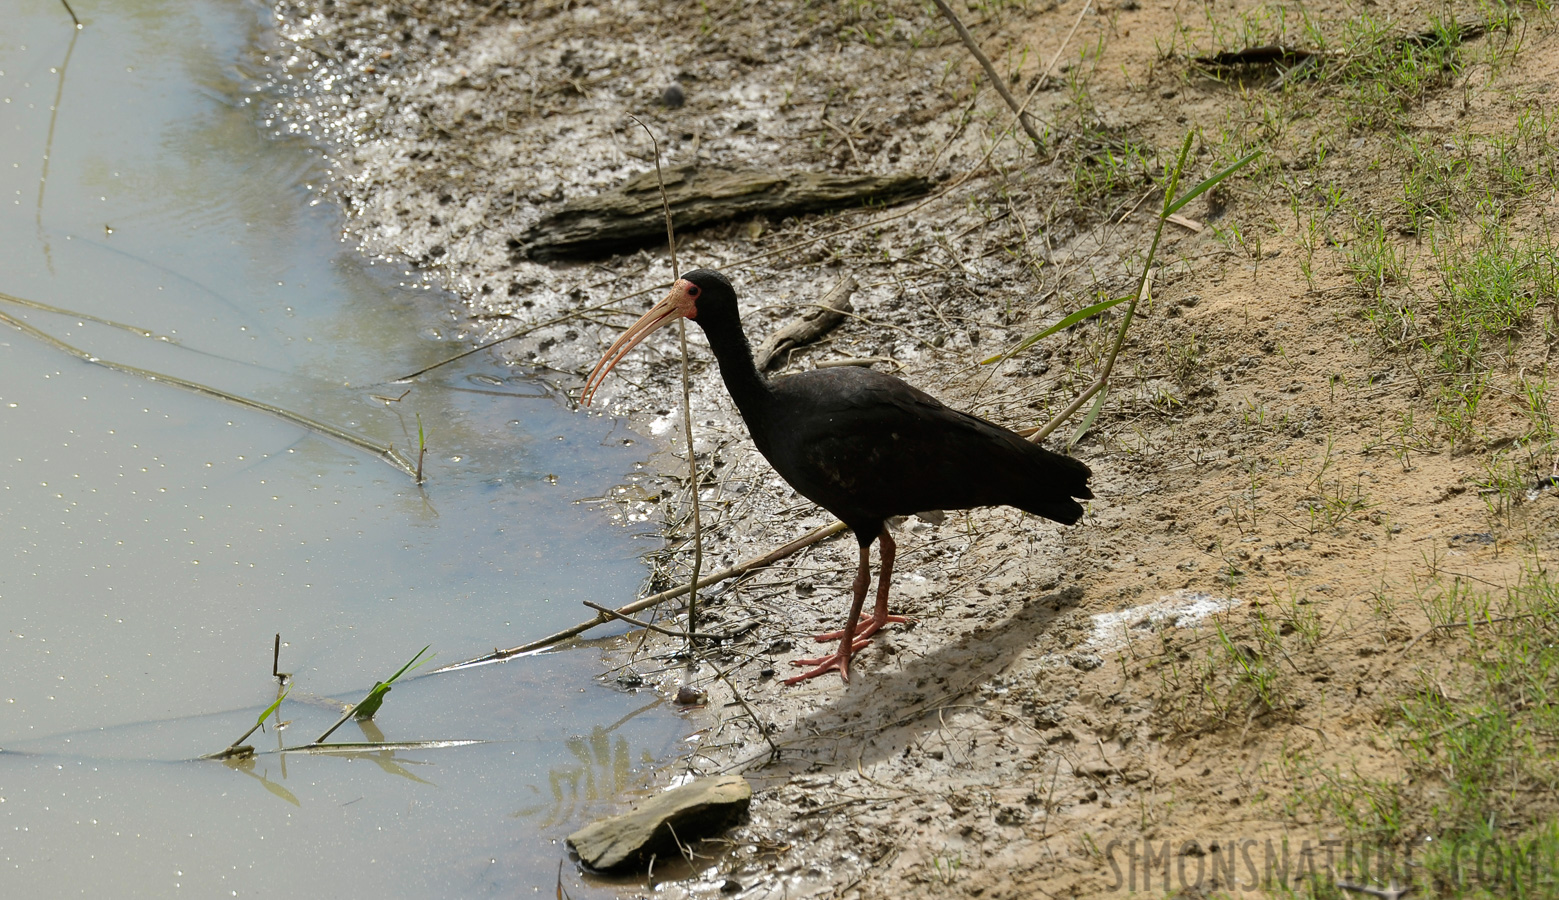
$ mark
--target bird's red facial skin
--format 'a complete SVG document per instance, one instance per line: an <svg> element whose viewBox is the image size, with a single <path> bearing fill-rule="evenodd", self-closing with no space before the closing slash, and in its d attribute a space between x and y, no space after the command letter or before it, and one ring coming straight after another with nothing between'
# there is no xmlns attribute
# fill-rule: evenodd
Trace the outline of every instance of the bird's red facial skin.
<svg viewBox="0 0 1559 900"><path fill-rule="evenodd" d="M596 365L589 377L580 401L587 406L611 369L650 334L680 317L695 318L697 313L696 299L701 292L698 286L680 278L668 294L616 340Z"/></svg>

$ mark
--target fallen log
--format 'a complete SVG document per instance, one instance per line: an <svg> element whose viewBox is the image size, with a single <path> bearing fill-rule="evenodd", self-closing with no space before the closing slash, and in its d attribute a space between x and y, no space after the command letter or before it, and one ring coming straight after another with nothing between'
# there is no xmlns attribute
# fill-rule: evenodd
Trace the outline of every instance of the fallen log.
<svg viewBox="0 0 1559 900"><path fill-rule="evenodd" d="M803 171L785 172L769 169L727 169L686 164L664 168L667 198L679 232L741 217L791 215L865 205L885 206L928 193L933 183L919 175L856 176ZM568 202L510 241L514 257L541 261L568 258L586 258L630 251L665 240L665 224L656 173L652 170L631 177L620 187Z"/></svg>

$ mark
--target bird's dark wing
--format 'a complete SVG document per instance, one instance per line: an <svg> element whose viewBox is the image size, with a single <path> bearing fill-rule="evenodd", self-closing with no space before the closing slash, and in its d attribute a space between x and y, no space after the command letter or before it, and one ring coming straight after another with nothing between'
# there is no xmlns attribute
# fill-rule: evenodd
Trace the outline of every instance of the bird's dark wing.
<svg viewBox="0 0 1559 900"><path fill-rule="evenodd" d="M798 491L846 520L869 521L931 509L956 509L990 505L1011 505L1061 522L1076 522L1083 510L1074 498L1090 498L1088 468L1080 462L1049 451L985 420L948 408L934 398L893 377L852 366L802 373L775 383L775 408L755 440L779 473Z"/></svg>

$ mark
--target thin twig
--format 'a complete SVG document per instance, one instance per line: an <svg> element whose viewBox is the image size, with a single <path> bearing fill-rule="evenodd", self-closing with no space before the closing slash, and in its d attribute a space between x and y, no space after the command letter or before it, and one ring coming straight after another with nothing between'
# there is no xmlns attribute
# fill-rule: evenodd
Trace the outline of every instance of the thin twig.
<svg viewBox="0 0 1559 900"><path fill-rule="evenodd" d="M768 728L752 709L740 691L729 677L729 673L735 666L722 670L714 662L709 663L716 670L716 676L726 683L735 698L756 726L760 734L768 744L771 750L771 761L778 759L781 754L781 750L773 739Z"/></svg>
<svg viewBox="0 0 1559 900"><path fill-rule="evenodd" d="M35 223L47 253L47 241L44 237L42 221L42 213L51 159L53 155L52 149L65 81L69 65L77 40L82 29L81 23L67 2L65 7L71 16L74 24L72 35L63 60L58 70L59 75L53 104L51 110L39 183L38 199L35 214Z"/></svg>
<svg viewBox="0 0 1559 900"><path fill-rule="evenodd" d="M953 27L967 48L983 68L995 88L1006 103L1015 113L1020 124L1037 147L1043 149L1044 145L1043 139L1030 122L1029 117L1023 110L1026 104L1020 105L1007 88L1005 81L997 72L994 66L951 7L943 0L932 0L943 15Z"/></svg>
<svg viewBox="0 0 1559 900"><path fill-rule="evenodd" d="M681 365L684 429L688 459L694 557L688 592L687 635L690 668L696 633L697 611L697 590L702 561L701 518L697 463L694 445L694 427L691 414L689 356L686 334L686 317L679 316L677 320L682 361ZM681 276L677 259L673 218L661 170L661 154L658 141L651 129L636 117L630 116L650 137L654 149L657 180L662 201L668 238L668 245L673 281Z"/></svg>
<svg viewBox="0 0 1559 900"><path fill-rule="evenodd" d="M845 524L837 521L816 529L796 540L762 556L750 559L700 579L697 587L704 588L766 566L790 556L804 548L846 530ZM611 621L613 617L597 613L595 618L524 645L505 650L496 650L489 654L440 668L430 674L436 674L505 660L517 656L535 652L576 636L598 625ZM652 607L689 593L689 585L683 585L649 596L614 611L627 615Z"/></svg>
<svg viewBox="0 0 1559 900"><path fill-rule="evenodd" d="M28 308L86 321L91 321L124 331L140 337L153 339L175 345L180 345L179 341L171 336L157 333L138 326L63 307L56 306L5 293L0 291L0 301L10 302Z"/></svg>
<svg viewBox="0 0 1559 900"><path fill-rule="evenodd" d="M970 181L982 171L1012 128L1041 90L1080 25L1083 17L1091 6L1091 0L1085 0L1076 20L1038 81L1004 127L1000 130L979 161L935 192L909 207L888 215L862 222L820 235L794 242L748 257L718 262L720 267L728 269L744 266L859 231L878 227L901 218L907 217L946 197L959 187Z"/></svg>
<svg viewBox="0 0 1559 900"><path fill-rule="evenodd" d="M209 385L138 367L101 358L65 342L29 324L0 312L0 321L40 341L86 362L156 382L162 382L196 393L224 400L239 406L266 413L363 451L371 453L410 476L416 475L409 461L392 447L378 445L367 438L287 409L227 392Z"/></svg>
<svg viewBox="0 0 1559 900"><path fill-rule="evenodd" d="M620 620L643 629L672 637L683 637L680 633L649 623L585 599L582 604L614 619Z"/></svg>
<svg viewBox="0 0 1559 900"><path fill-rule="evenodd" d="M685 634L669 630L616 611L610 608L585 600L582 604L601 613L644 629L672 637L685 637ZM728 635L715 635L705 634L698 637L708 640L725 640Z"/></svg>
<svg viewBox="0 0 1559 900"><path fill-rule="evenodd" d="M542 328L579 318L590 312L601 311L621 301L634 298L652 292L654 288L648 288L628 294L614 297L599 304L568 312L521 328L504 336L491 340L392 380L385 383L398 383L412 380L430 371L510 340L530 334Z"/></svg>
<svg viewBox="0 0 1559 900"><path fill-rule="evenodd" d="M1005 126L999 131L989 147L978 162L935 192L912 206L889 215L863 222L821 235L801 240L745 258L720 262L720 268L733 268L743 266L858 231L878 227L892 221L909 216L952 193L956 189L971 180L982 171L1020 116L1037 95L1044 79L1058 60L1062 51L1071 38L1070 32L1040 81L1030 93ZM1084 11L1090 5L1085 2Z"/></svg>
<svg viewBox="0 0 1559 900"><path fill-rule="evenodd" d="M879 363L888 364L901 368L903 364L890 357L845 357L818 361L814 364L816 368L820 369L838 367L869 367Z"/></svg>
<svg viewBox="0 0 1559 900"><path fill-rule="evenodd" d="M1030 438L1038 443L1079 409L1087 399L1099 394L1099 400L1068 444L1075 444L1092 424L1102 408L1103 396L1120 350L1123 346L1138 304L1149 295L1156 270L1154 264L1168 218L1191 201L1258 157L1262 151L1254 151L1191 188L1184 195L1176 196L1188 160L1195 133L1188 132L1163 192L1163 206L1156 220L1156 227L1144 261L1137 289L1131 294L1115 338L1096 382Z"/></svg>

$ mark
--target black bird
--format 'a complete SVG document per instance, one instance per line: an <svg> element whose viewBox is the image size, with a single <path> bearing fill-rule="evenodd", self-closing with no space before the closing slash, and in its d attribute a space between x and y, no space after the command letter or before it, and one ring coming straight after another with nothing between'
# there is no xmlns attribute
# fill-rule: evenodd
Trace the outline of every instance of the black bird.
<svg viewBox="0 0 1559 900"><path fill-rule="evenodd" d="M792 663L814 668L787 681L790 685L837 669L847 683L850 659L884 624L908 620L888 613L888 596L896 545L886 529L886 519L924 511L1007 505L1061 523L1074 524L1085 512L1077 499L1091 499L1089 468L1077 460L1045 449L1002 427L947 407L934 398L896 378L861 367L837 367L807 371L771 381L758 371L741 326L734 288L718 271L699 269L678 280L668 295L633 325L606 352L589 377L581 400L587 404L610 370L650 333L684 316L703 328L726 385L760 451L791 486L842 520L857 536L860 554L851 611L842 630L817 636L818 641L840 640L836 653ZM881 568L873 615L858 622L870 581L870 544L880 539Z"/></svg>

